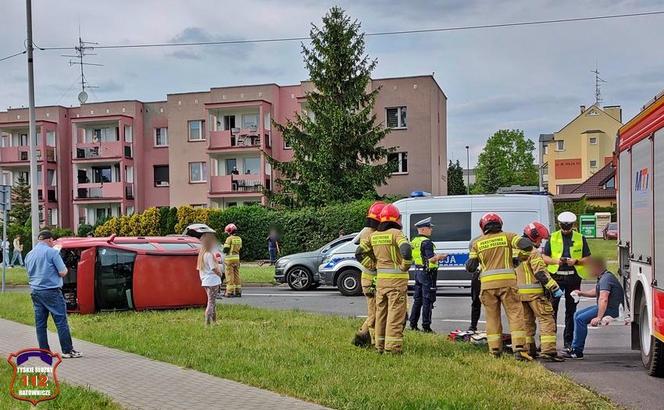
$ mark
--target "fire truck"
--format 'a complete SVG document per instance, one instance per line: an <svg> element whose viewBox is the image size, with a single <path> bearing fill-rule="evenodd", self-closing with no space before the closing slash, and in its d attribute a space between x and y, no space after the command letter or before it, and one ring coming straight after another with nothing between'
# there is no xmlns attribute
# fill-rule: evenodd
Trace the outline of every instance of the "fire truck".
<svg viewBox="0 0 664 410"><path fill-rule="evenodd" d="M642 362L651 376L664 376L664 91L645 105L640 113L620 128L616 144L619 236L618 253L621 273L626 296L626 309L629 313L631 321L631 341L632 349L641 351Z"/></svg>

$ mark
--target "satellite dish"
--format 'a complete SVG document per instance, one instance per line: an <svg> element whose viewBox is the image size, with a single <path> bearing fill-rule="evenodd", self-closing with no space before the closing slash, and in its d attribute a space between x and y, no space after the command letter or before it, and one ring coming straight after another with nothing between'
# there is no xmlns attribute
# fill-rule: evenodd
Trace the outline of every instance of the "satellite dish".
<svg viewBox="0 0 664 410"><path fill-rule="evenodd" d="M78 99L81 104L83 104L87 101L88 97L88 96L87 92L83 90L78 95Z"/></svg>

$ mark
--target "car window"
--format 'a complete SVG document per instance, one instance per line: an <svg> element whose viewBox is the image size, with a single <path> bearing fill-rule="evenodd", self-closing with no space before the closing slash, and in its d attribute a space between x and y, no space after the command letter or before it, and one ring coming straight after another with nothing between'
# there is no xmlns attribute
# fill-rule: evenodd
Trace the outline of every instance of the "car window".
<svg viewBox="0 0 664 410"><path fill-rule="evenodd" d="M431 221L434 227L431 239L435 242L454 241L469 241L471 238L471 212L449 212L447 213L432 213L412 214L410 217L411 224L410 237L413 238L417 235L417 230L414 226L414 223L426 218L431 217Z"/></svg>
<svg viewBox="0 0 664 410"><path fill-rule="evenodd" d="M190 250L194 247L188 243L158 243L159 246L164 249L169 250Z"/></svg>
<svg viewBox="0 0 664 410"><path fill-rule="evenodd" d="M345 243L353 239L353 236L344 236L346 237L338 238L330 242L320 249L320 252L324 254L328 253L331 249L336 247L341 244Z"/></svg>
<svg viewBox="0 0 664 410"><path fill-rule="evenodd" d="M128 248L132 249L149 250L155 250L156 248L155 246L149 243L117 243L117 245Z"/></svg>

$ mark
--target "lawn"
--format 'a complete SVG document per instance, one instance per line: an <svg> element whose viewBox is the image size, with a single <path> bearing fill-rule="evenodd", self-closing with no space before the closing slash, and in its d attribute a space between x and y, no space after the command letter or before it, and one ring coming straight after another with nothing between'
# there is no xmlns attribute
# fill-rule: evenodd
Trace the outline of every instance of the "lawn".
<svg viewBox="0 0 664 410"><path fill-rule="evenodd" d="M81 387L73 386L60 382L61 393L57 398L37 404L39 409L81 409L85 410L108 409L121 409L121 407L115 403L108 397L100 393ZM10 365L3 359L0 364L0 405L0 409L35 409L30 403L16 400L9 393L8 387L11 383L12 369Z"/></svg>
<svg viewBox="0 0 664 410"><path fill-rule="evenodd" d="M27 273L25 269L21 267L16 267L12 268L6 268L6 284L9 286L24 285L28 285ZM1 273L1 267L0 269L0 275Z"/></svg>
<svg viewBox="0 0 664 410"><path fill-rule="evenodd" d="M617 241L615 240L592 239L588 239L588 244L590 248L592 254L605 257L608 262L609 270L615 274L617 274L618 265L617 246Z"/></svg>
<svg viewBox="0 0 664 410"><path fill-rule="evenodd" d="M71 315L70 320L73 332L76 337L156 359L340 409L509 408L616 408L609 401L561 376L550 372L537 363L518 363L511 358L493 359L484 351L467 344L453 344L441 336L409 332L405 335L405 353L401 356L379 355L372 350L360 349L350 345L350 339L361 321L353 319L293 311L275 311L244 306L222 304L218 309L219 324L210 328L203 327L203 309L169 311L106 313L94 315ZM0 317L29 324L34 323L28 294L11 293L0 296Z"/></svg>

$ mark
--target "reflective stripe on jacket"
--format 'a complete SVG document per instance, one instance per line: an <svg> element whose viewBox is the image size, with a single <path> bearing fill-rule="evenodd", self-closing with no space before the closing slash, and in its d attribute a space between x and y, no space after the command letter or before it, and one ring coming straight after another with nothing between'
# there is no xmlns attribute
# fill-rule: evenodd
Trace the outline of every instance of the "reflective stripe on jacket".
<svg viewBox="0 0 664 410"><path fill-rule="evenodd" d="M551 258L557 260L562 257L564 245L563 240L562 231L558 230L553 233L550 238ZM577 231L573 231L572 244L570 251L570 257L573 259L579 260L583 258L583 235ZM575 265L574 267L578 275L583 278L587 278L586 269L580 265ZM559 265L552 264L547 267L548 271L551 273L558 273Z"/></svg>
<svg viewBox="0 0 664 410"><path fill-rule="evenodd" d="M422 236L418 236L411 241L413 261L415 265L419 268L426 266L423 259L422 246L425 241L430 240L430 238L420 235ZM428 269L438 269L438 263L436 262L427 261L428 263Z"/></svg>

